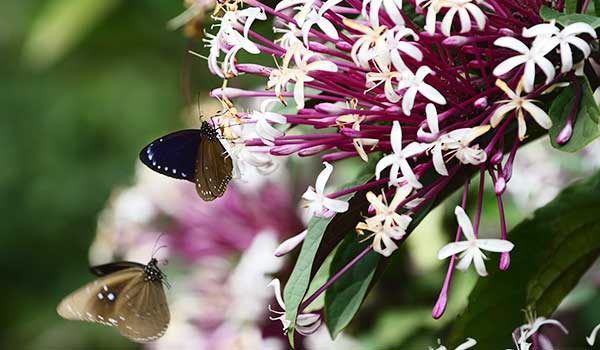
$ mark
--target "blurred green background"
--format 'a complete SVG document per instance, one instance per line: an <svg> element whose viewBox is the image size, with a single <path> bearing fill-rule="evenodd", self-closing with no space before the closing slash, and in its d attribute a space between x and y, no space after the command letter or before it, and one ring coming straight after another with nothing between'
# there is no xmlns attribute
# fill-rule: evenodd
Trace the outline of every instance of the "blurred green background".
<svg viewBox="0 0 600 350"><path fill-rule="evenodd" d="M181 85L182 69L200 69L193 75L207 83L202 61L181 64L188 45L182 33L166 30L166 22L184 9L181 1L54 0L50 1L0 1L0 107L0 157L3 165L0 174L1 211L0 232L0 268L2 296L0 300L0 347L26 349L99 349L131 347L107 327L64 321L54 311L61 298L92 277L87 270L89 245L95 234L97 216L115 186L129 184L139 150L150 140L178 127L184 102Z"/></svg>

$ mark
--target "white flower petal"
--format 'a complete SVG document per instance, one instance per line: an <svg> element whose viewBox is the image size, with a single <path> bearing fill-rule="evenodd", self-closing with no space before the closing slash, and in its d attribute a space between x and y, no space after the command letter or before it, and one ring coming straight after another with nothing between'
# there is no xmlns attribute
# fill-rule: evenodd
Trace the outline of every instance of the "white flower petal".
<svg viewBox="0 0 600 350"><path fill-rule="evenodd" d="M442 260L454 255L461 253L465 251L470 247L469 242L465 241L460 241L462 242L453 242L446 245L440 249L437 256L439 260Z"/></svg>
<svg viewBox="0 0 600 350"><path fill-rule="evenodd" d="M547 113L542 109L533 103L528 101L522 103L522 108L527 111L536 122L543 128L547 130L551 128L553 124L551 119Z"/></svg>
<svg viewBox="0 0 600 350"><path fill-rule="evenodd" d="M316 180L315 189L316 189L316 193L322 195L324 192L325 187L328 180L331 175L333 170L333 166L329 163L327 162L323 162L325 169L322 170L318 176Z"/></svg>
<svg viewBox="0 0 600 350"><path fill-rule="evenodd" d="M515 245L509 241L500 239L477 239L476 243L479 248L487 251L496 252L508 252L512 250Z"/></svg>
<svg viewBox="0 0 600 350"><path fill-rule="evenodd" d="M458 206L455 209L455 213L458 223L461 228L464 235L468 240L472 240L476 238L475 237L473 227L471 222L469 218L462 207Z"/></svg>

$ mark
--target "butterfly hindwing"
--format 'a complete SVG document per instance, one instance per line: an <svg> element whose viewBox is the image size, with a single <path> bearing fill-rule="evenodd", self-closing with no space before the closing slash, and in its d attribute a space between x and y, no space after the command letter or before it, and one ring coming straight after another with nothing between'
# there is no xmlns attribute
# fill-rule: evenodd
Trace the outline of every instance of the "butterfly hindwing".
<svg viewBox="0 0 600 350"><path fill-rule="evenodd" d="M125 289L123 297L117 304L116 310L127 320L119 325L119 330L122 335L138 343L143 343L156 340L162 336L166 331L170 321L170 315L161 281L137 281Z"/></svg>
<svg viewBox="0 0 600 350"><path fill-rule="evenodd" d="M174 132L164 136L152 142L141 151L139 156L141 161L151 169L162 174L173 178L194 181L195 169L195 161L199 145L202 138L202 132L198 129L187 129Z"/></svg>
<svg viewBox="0 0 600 350"><path fill-rule="evenodd" d="M227 185L232 178L233 164L231 158L227 153L225 149L218 139L215 139L206 137L201 140L196 161L196 173L195 180L197 193L204 201L211 201L223 195L227 188Z"/></svg>

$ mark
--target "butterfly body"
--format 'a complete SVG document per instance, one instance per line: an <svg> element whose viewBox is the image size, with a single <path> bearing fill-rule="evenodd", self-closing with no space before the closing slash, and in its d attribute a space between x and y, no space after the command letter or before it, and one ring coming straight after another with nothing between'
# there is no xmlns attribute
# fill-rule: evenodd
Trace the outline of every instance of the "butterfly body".
<svg viewBox="0 0 600 350"><path fill-rule="evenodd" d="M65 319L93 322L117 328L122 335L135 342L143 343L156 340L164 335L170 320L170 315L163 287L165 276L157 265L157 260L153 258L147 265L131 262L121 262L92 267L92 272L101 277L96 280L85 285L62 300L57 309L58 314Z"/></svg>
<svg viewBox="0 0 600 350"><path fill-rule="evenodd" d="M211 201L223 195L232 176L233 164L231 159L220 141L217 131L207 122L203 122L200 129L189 129L177 131L164 136L152 142L140 152L140 160L151 169L166 176L178 179L187 180L195 183L198 195L205 201Z"/></svg>

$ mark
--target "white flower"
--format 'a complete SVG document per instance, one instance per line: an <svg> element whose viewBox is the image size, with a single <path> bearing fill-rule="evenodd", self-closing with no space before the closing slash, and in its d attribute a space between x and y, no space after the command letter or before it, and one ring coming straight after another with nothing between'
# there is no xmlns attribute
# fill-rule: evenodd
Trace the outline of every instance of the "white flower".
<svg viewBox="0 0 600 350"><path fill-rule="evenodd" d="M294 23L285 23L283 28L273 27L273 33L284 33L281 37L275 40L274 42L279 45L283 48L287 50L291 47L295 45L302 45L302 42L298 38L302 36L301 29L297 27Z"/></svg>
<svg viewBox="0 0 600 350"><path fill-rule="evenodd" d="M543 317L536 317L534 313L530 311L526 311L526 316L528 323L519 327L517 331L513 335L513 340L518 350L529 350L532 344L529 343L529 339L538 332L541 327L545 325L552 325L556 326L566 334L568 334L567 329L557 320L551 319L547 319ZM549 345L551 350L553 348L550 340L543 336L540 336L539 340ZM519 334L518 338L514 335Z"/></svg>
<svg viewBox="0 0 600 350"><path fill-rule="evenodd" d="M344 19L344 24L350 28L363 34L357 36L358 38L354 43L351 50L351 56L355 64L367 69L370 68L369 61L375 56L372 49L376 44L381 43L381 39L388 28L385 26L370 27L349 19Z"/></svg>
<svg viewBox="0 0 600 350"><path fill-rule="evenodd" d="M496 252L509 252L514 246L510 241L498 239L479 239L475 237L473 227L469 218L461 207L457 206L455 209L455 213L459 225L462 230L463 234L467 240L458 242L452 242L441 248L438 254L438 259L442 260L451 256L461 253L460 257L460 261L456 266L456 268L465 272L473 262L477 272L481 276L487 276L484 260L486 257L481 250Z"/></svg>
<svg viewBox="0 0 600 350"><path fill-rule="evenodd" d="M228 152L232 159L234 167L233 174L233 178L240 178L248 166L257 170L260 175L267 175L273 173L278 167L278 163L275 162L266 149L263 153L258 147L248 147L242 142L234 142L232 143L228 143L226 147Z"/></svg>
<svg viewBox="0 0 600 350"><path fill-rule="evenodd" d="M554 45L560 45L561 65L562 63L561 72L565 73L569 71L573 68L573 57L570 45L573 45L583 52L585 59L591 54L591 48L589 43L578 37L575 35L587 33L594 38L596 38L596 32L589 24L581 22L574 23L567 26L561 31L555 24L555 20L552 20L548 23L544 23L536 25L530 28L523 28L523 37L534 37L547 36L554 37L559 40L550 43Z"/></svg>
<svg viewBox="0 0 600 350"><path fill-rule="evenodd" d="M553 124L551 119L545 111L533 103L535 100L526 99L520 96L523 90L523 83L520 81L514 93L503 80L496 80L496 85L511 99L499 101L502 105L496 109L490 120L492 127L496 127L508 113L514 110L516 111L518 122L518 135L521 141L525 139L527 127L525 121L523 111L527 111L530 116L544 129L550 129Z"/></svg>
<svg viewBox="0 0 600 350"><path fill-rule="evenodd" d="M215 26L220 26L219 32L214 36L209 36L204 40L210 48L209 55L209 67L211 71L223 78L230 72L236 75L238 73L235 67L235 57L238 51L242 49L252 54L257 54L261 52L252 41L248 39L248 33L255 20L264 20L267 18L263 9L251 7L246 9L226 11L222 17L216 19L221 22ZM220 69L217 62L221 51L226 53L223 62L223 67ZM243 25L243 35L237 31L237 27Z"/></svg>
<svg viewBox="0 0 600 350"><path fill-rule="evenodd" d="M451 150L450 154L454 153L454 156L464 164L468 164L477 165L483 163L487 160L487 155L484 150L479 149L478 145L470 146L471 142L488 131L491 127L488 125L484 125L471 128L463 128L454 130L441 136L440 139L443 150Z"/></svg>
<svg viewBox="0 0 600 350"><path fill-rule="evenodd" d="M404 25L405 23L401 13L402 9L402 0L363 0L362 12L362 16L367 17L370 21L371 25L375 27L379 27L379 11L382 5L382 3L387 13L395 24L400 25ZM368 13L367 12L367 6L370 5Z"/></svg>
<svg viewBox="0 0 600 350"><path fill-rule="evenodd" d="M410 71L406 70L400 71L391 71L387 65L380 66L376 64L377 72L370 72L366 74L366 82L369 89L364 92L367 92L374 89L384 83L384 93L388 101L394 103L398 102L402 97L396 92L396 88L394 86L394 81L400 81L408 75L413 75Z"/></svg>
<svg viewBox="0 0 600 350"><path fill-rule="evenodd" d="M334 6L341 2L341 0L327 0L321 7L318 12L314 8L307 14L304 22L301 26L302 36L305 44L307 48L309 46L308 39L308 35L313 25L317 25L321 30L324 33L331 38L335 40L339 39L338 33L334 25L327 19L322 15Z"/></svg>
<svg viewBox="0 0 600 350"><path fill-rule="evenodd" d="M546 84L550 83L555 76L555 69L553 64L545 56L558 44L558 39L553 37L544 36L540 36L533 41L531 49L517 39L512 37L502 37L494 41L494 45L514 50L520 54L509 58L499 64L494 68L493 73L496 76L501 76L512 70L516 67L525 64L523 76L524 87L526 92L532 92L535 81L536 64L544 73L546 77Z"/></svg>
<svg viewBox="0 0 600 350"><path fill-rule="evenodd" d="M455 350L465 350L470 348L476 345L477 343L476 339L471 338L467 338L467 340L461 344L456 347ZM428 348L431 350L448 350L445 346L441 344L439 338L438 340L438 344L439 344L438 348L434 349L431 347Z"/></svg>
<svg viewBox="0 0 600 350"><path fill-rule="evenodd" d="M317 330L321 323L320 315L315 313L301 313L297 315L295 329L300 335L309 335L313 333ZM288 331L291 324L291 321L286 318L285 310L285 305L282 296L280 283L279 279L275 279L269 283L268 287L273 287L276 300L282 311L276 311L269 306L269 311L279 316L276 317L270 317L271 320L278 320L282 322L284 332Z"/></svg>
<svg viewBox="0 0 600 350"><path fill-rule="evenodd" d="M329 198L324 193L326 184L333 170L333 166L326 162L324 162L325 168L318 176L316 180L315 189L311 185L305 192L302 197L306 202L305 206L307 207L310 214L320 217L331 217L337 213L341 213L347 211L349 206L348 202Z"/></svg>
<svg viewBox="0 0 600 350"><path fill-rule="evenodd" d="M393 153L386 156L379 160L376 166L376 179L379 179L382 171L386 168L391 166L390 173L390 182L396 183L399 177L399 171L401 171L407 182L414 188L421 188L422 184L418 180L407 160L407 159L424 152L428 146L414 142L403 148L402 145L402 132L401 127L398 121L394 121L393 124L391 134L391 144Z"/></svg>
<svg viewBox="0 0 600 350"><path fill-rule="evenodd" d="M353 142L354 147L360 157L363 161L368 162L368 155L363 147L366 145L371 146L371 151L378 144L379 140L374 138L353 138L352 142ZM336 118L336 122L341 128L347 123L352 123L352 129L356 131L360 131L360 124L364 119L365 117L358 114L347 114ZM356 108L357 103L354 99L351 103L353 105L352 108Z"/></svg>
<svg viewBox="0 0 600 350"><path fill-rule="evenodd" d="M268 111L269 105L279 100L276 99L267 99L262 102L259 108L259 111L254 111L246 116L255 123L255 132L265 145L274 145L273 141L278 137L284 136L284 133L276 129L271 125L272 123L283 124L287 123L286 117L280 114Z"/></svg>
<svg viewBox="0 0 600 350"><path fill-rule="evenodd" d="M302 5L293 8L298 11L295 15L294 19L300 27L302 26L309 12L313 9L313 5L315 4L315 0L283 0L278 2L277 6L275 7L275 11L281 11L287 8L297 5Z"/></svg>
<svg viewBox="0 0 600 350"><path fill-rule="evenodd" d="M414 43L408 42L404 39L407 37L412 37L414 41L419 39L418 35L411 29L398 26L387 31L383 37L378 40L379 41L375 48L375 57L378 61L380 65L389 65L390 62L397 70L406 70L408 69L402 58L402 55L407 55L419 62L423 60L423 54Z"/></svg>
<svg viewBox="0 0 600 350"><path fill-rule="evenodd" d="M371 191L366 194L367 199L375 210L376 211L375 216L371 217L372 220L381 222L385 225L394 226L403 231L407 229L412 219L409 215L402 215L397 213L400 203L405 200L412 190L412 188L408 185L397 188L392 202L388 204L384 194L377 196Z"/></svg>
<svg viewBox="0 0 600 350"><path fill-rule="evenodd" d="M294 45L287 50L280 68L271 71L267 85L268 89L275 87L275 92L281 101L283 101L282 90L285 91L287 85L290 81L294 81L294 99L298 109L304 108L304 82L309 82L315 80L308 74L315 71L320 71L337 72L337 65L331 61L322 59L317 55L299 45ZM289 68L292 57L296 66L295 68Z"/></svg>
<svg viewBox="0 0 600 350"><path fill-rule="evenodd" d="M472 27L471 17L474 19L479 30L484 30L486 22L486 17L482 10L470 0L432 0L427 2L427 0L418 0L416 4L420 5L423 1L428 3L423 6L428 7L426 17L426 23L425 28L428 33L433 34L435 31L435 27L436 15L444 8L449 8L443 18L441 27L442 33L446 36L450 36L452 25L457 12L459 16L461 27L461 33L465 33L470 31Z"/></svg>
<svg viewBox="0 0 600 350"><path fill-rule="evenodd" d="M448 172L444 161L442 152L443 148L443 144L442 140L439 136L439 124L437 111L434 104L430 103L426 105L426 117L429 133L425 133L421 128L417 131L417 135L422 137L435 138L435 141L427 143L428 147L427 148L432 155L433 164L436 171L443 176L448 176Z"/></svg>
<svg viewBox="0 0 600 350"><path fill-rule="evenodd" d="M446 104L446 100L443 95L430 85L424 82L426 76L432 73L432 70L427 66L420 66L415 74L405 75L398 85L398 89L402 89L407 88L402 97L402 109L405 115L409 115L413 107L417 92L418 92L431 101L442 105Z"/></svg>
<svg viewBox="0 0 600 350"><path fill-rule="evenodd" d="M363 222L357 223L356 230L359 235L365 235L364 231L369 231L373 232L361 241L364 241L373 238L373 250L378 253L386 257L390 256L392 252L396 250L399 247L394 243L393 239L400 239L405 235L405 231L398 227L384 224L379 219L368 218Z"/></svg>

